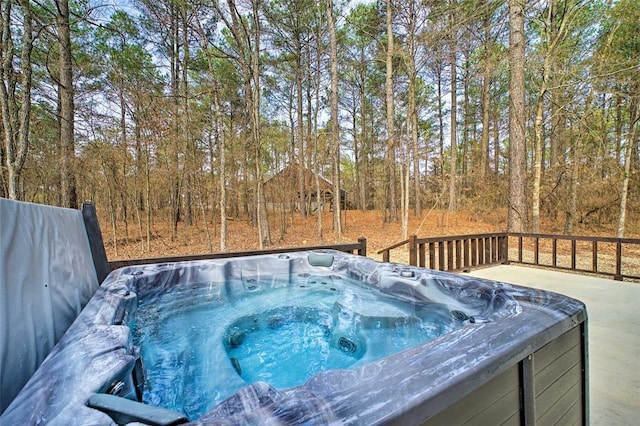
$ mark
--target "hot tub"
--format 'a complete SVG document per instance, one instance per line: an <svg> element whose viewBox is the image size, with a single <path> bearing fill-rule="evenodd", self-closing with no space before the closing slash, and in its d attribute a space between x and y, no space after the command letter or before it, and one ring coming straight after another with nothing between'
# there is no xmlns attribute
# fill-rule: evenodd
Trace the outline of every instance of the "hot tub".
<svg viewBox="0 0 640 426"><path fill-rule="evenodd" d="M471 420L478 423L509 424L549 419L588 423L586 312L583 303L557 294L424 269L376 262L367 258L331 251L318 251L120 268L110 275L29 382L3 414L2 424L33 424L51 422L62 424L123 424L134 421L150 424L253 424L257 423L314 424L456 424ZM289 363L262 372L265 358ZM307 339L288 347L293 336L301 334ZM254 350L254 343L267 341L267 346ZM316 348L321 360L308 358Z"/></svg>

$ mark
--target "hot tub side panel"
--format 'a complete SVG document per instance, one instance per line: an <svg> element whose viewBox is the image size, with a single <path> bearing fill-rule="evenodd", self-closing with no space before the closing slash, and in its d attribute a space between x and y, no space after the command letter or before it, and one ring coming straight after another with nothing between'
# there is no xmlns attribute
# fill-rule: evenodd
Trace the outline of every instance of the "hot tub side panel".
<svg viewBox="0 0 640 426"><path fill-rule="evenodd" d="M588 409L586 339L586 323L583 322L547 344L480 387L424 422L423 426L434 426L446 424L547 425L559 424L568 425L588 425Z"/></svg>

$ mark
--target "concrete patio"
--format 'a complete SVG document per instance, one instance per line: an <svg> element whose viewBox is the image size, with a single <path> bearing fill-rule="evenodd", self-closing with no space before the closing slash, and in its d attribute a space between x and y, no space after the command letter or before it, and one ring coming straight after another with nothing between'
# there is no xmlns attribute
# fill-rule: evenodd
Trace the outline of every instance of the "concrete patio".
<svg viewBox="0 0 640 426"><path fill-rule="evenodd" d="M580 300L587 305L588 327L590 398L590 420L592 425L637 425L640 414L640 283L621 282L603 278L559 272L543 269L508 265L502 265L473 271L467 275L557 292Z"/></svg>

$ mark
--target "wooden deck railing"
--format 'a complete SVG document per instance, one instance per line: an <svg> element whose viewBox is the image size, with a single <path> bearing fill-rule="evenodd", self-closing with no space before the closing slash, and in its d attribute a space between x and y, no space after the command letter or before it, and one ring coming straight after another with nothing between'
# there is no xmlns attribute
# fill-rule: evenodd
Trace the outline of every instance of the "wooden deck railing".
<svg viewBox="0 0 640 426"><path fill-rule="evenodd" d="M468 271L474 267L513 263L609 276L616 280L631 279L640 280L640 239L559 235L549 234L504 233L491 233L469 235L420 238L414 235L379 251L384 261L389 262L393 250L408 244L409 252L408 264L446 271Z"/></svg>
<svg viewBox="0 0 640 426"><path fill-rule="evenodd" d="M444 271L468 271L473 267L504 263L508 262L508 234L504 233L497 234L478 234L422 238L412 235L407 239L378 251L383 257L383 261L390 262L390 250L409 244L409 264Z"/></svg>
<svg viewBox="0 0 640 426"><path fill-rule="evenodd" d="M632 279L640 281L640 239L607 237L575 236L548 234L510 233L510 237L515 240L517 249L517 256L509 256L509 261L513 263L550 267L550 268L602 275L611 277L616 280ZM528 244L529 248L528 252L529 256L525 256L525 248Z"/></svg>
<svg viewBox="0 0 640 426"><path fill-rule="evenodd" d="M195 255L131 259L121 259L108 262L110 270L114 270L121 267L146 264L176 262L198 260L227 258L231 257L250 256L269 254L287 253L301 251L307 251L321 249L331 249L363 256L367 256L367 242L365 237L360 237L356 243L295 247L281 248L277 248L262 250L238 252L212 253Z"/></svg>

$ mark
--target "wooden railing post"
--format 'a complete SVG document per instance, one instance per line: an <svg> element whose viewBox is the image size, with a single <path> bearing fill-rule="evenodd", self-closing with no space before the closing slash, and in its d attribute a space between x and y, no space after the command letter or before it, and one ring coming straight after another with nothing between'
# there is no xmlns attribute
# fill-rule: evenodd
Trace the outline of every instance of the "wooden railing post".
<svg viewBox="0 0 640 426"><path fill-rule="evenodd" d="M492 236L490 237L491 245L491 263L496 263L498 258L497 251L498 251L497 246L498 248L498 238L500 238L496 236Z"/></svg>
<svg viewBox="0 0 640 426"><path fill-rule="evenodd" d="M521 264L523 261L523 238L520 234L520 236L518 236L518 260Z"/></svg>
<svg viewBox="0 0 640 426"><path fill-rule="evenodd" d="M486 265L492 263L491 250L491 239L490 237L486 237L484 238L485 242L485 255L484 259Z"/></svg>
<svg viewBox="0 0 640 426"><path fill-rule="evenodd" d="M616 272L614 278L614 280L622 281L623 280L622 273L622 243L620 239L618 237L616 244Z"/></svg>
<svg viewBox="0 0 640 426"><path fill-rule="evenodd" d="M436 268L435 257L435 244L434 242L430 242L428 243L429 251L429 267L430 269L434 269Z"/></svg>
<svg viewBox="0 0 640 426"><path fill-rule="evenodd" d="M478 238L474 237L471 240L471 266L476 266L477 264L477 239Z"/></svg>
<svg viewBox="0 0 640 426"><path fill-rule="evenodd" d="M358 242L360 246L357 251L357 254L361 256L367 256L367 241L366 237L362 236L358 238Z"/></svg>
<svg viewBox="0 0 640 426"><path fill-rule="evenodd" d="M450 239L446 242L447 248L446 246L447 256L447 271L450 271L454 269L453 260L454 256L453 247L453 243Z"/></svg>
<svg viewBox="0 0 640 426"><path fill-rule="evenodd" d="M441 271L445 271L445 243L444 241L440 241L439 243L438 241L438 269Z"/></svg>
<svg viewBox="0 0 640 426"><path fill-rule="evenodd" d="M386 250L384 250L382 254L382 258L383 262L389 262L390 260L390 250L388 249Z"/></svg>
<svg viewBox="0 0 640 426"><path fill-rule="evenodd" d="M413 234L409 236L409 264L413 266L417 266L417 235Z"/></svg>
<svg viewBox="0 0 640 426"><path fill-rule="evenodd" d="M509 264L509 234L505 234L505 235L501 237L501 240L499 244L500 248L499 247L500 255L500 262L504 264Z"/></svg>
<svg viewBox="0 0 640 426"><path fill-rule="evenodd" d="M469 259L470 257L470 250L469 239L465 237L463 244L464 252L463 257L464 255L463 267L464 265L465 270L468 270L470 265Z"/></svg>

